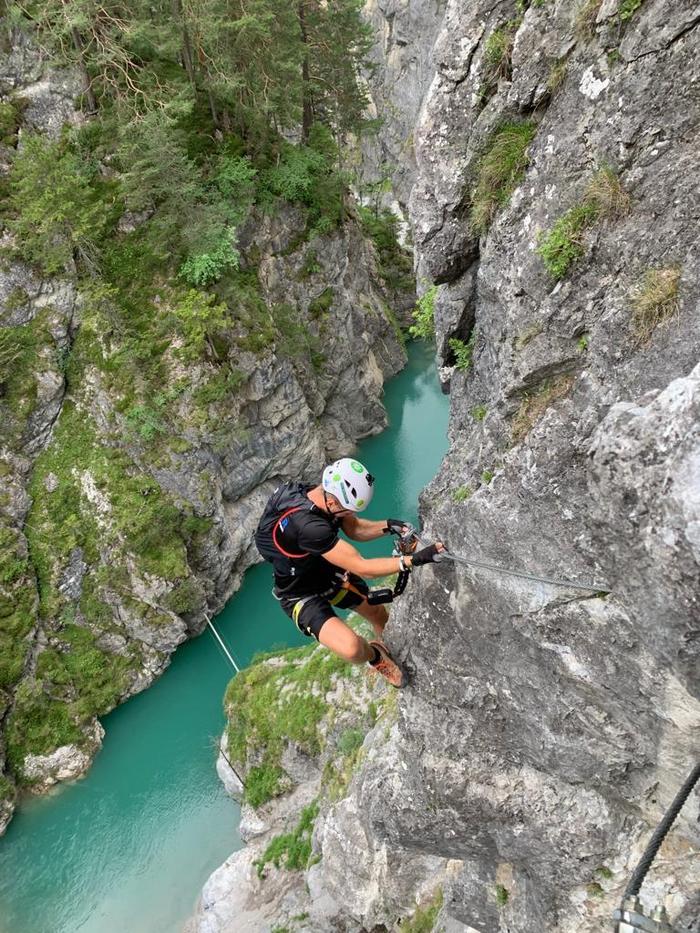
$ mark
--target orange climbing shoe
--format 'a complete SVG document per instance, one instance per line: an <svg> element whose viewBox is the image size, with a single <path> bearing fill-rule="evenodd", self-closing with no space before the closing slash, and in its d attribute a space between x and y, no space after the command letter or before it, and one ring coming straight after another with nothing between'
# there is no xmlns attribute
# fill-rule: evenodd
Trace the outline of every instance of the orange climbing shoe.
<svg viewBox="0 0 700 933"><path fill-rule="evenodd" d="M405 686L406 680L404 673L401 669L391 657L385 645L379 641L370 641L369 644L376 649L380 656L380 659L374 663L369 662L371 669L375 671L385 678L392 686L399 689Z"/></svg>

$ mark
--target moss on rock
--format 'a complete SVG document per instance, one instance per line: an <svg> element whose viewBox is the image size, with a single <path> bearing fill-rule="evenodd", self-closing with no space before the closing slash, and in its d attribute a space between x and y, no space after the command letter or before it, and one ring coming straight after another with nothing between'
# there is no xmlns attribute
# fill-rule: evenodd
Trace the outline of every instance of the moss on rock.
<svg viewBox="0 0 700 933"><path fill-rule="evenodd" d="M321 747L319 724L330 709L326 696L339 676L352 676L352 667L325 649L312 646L289 650L279 655L264 657L234 678L227 689L225 703L230 718L228 730L229 754L234 761L249 768L246 780L246 799L255 807L286 790L280 758L286 743L292 742L309 755L319 754Z"/></svg>

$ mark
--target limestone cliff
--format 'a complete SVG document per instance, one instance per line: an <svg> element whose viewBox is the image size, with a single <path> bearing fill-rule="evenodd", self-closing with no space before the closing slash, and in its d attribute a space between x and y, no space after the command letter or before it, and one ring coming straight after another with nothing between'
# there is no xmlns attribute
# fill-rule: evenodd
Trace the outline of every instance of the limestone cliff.
<svg viewBox="0 0 700 933"><path fill-rule="evenodd" d="M606 2L575 9L569 4L448 3L434 50L435 74L415 131L417 173L410 204L419 276L437 284L435 319L440 363L452 364L449 338L473 342L473 367L451 375L451 451L422 500L425 527L465 556L484 556L508 567L608 582L613 594L601 599L450 564L414 577L416 586L392 620L390 642L416 671L412 688L401 697L398 734L382 765L362 774L353 788L372 838L409 851L463 860L459 878L445 889L444 917L484 931L599 931L608 920L641 847L699 754L700 711L697 631L700 603L698 528L700 369L697 196L698 183L697 4ZM482 169L496 134L507 121L533 122L524 177L481 238L474 233ZM650 888L674 915L694 899L700 880L696 795L680 819ZM586 199L597 173L608 168L618 181L625 204L576 234L576 259L557 281L545 265L547 237L561 218ZM664 269L678 284L670 291L671 315L656 328L646 328L643 299ZM367 927L386 920L366 899L345 901L338 914L356 916Z"/></svg>
<svg viewBox="0 0 700 933"><path fill-rule="evenodd" d="M377 77L383 97L403 62L422 60L426 35L434 35L433 74L413 132L415 162L405 159L401 184L412 179L409 209L420 286L434 315L438 358L451 394L450 452L421 500L425 535L445 540L456 553L547 576L607 584L611 595L587 593L448 563L415 572L412 588L393 612L387 639L414 675L399 700L397 725L385 742L371 733L365 743L376 751L360 768L345 798L322 809L313 840L317 863L306 872L314 903L292 930L395 930L440 864L443 904L434 929L450 931L591 933L607 928L630 873L653 829L700 753L699 621L700 615L700 351L698 259L698 4L655 0L509 3L370 4L393 56ZM651 903L664 904L681 929L696 929L700 870L697 791L688 802L642 892ZM431 27L415 33L410 24L432 11ZM413 91L398 87L387 96L398 101ZM398 50L386 36L403 36Z"/></svg>
<svg viewBox="0 0 700 933"><path fill-rule="evenodd" d="M12 236L5 230L0 283L0 500L2 568L0 575L0 832L12 813L16 782L37 791L83 773L100 744L102 732L96 717L147 686L163 671L178 643L204 629L206 614L215 614L238 587L244 570L257 559L251 539L263 502L282 476L315 477L324 461L349 450L355 440L381 430L387 420L381 400L383 380L403 367L405 354L375 249L349 204L347 221L332 231L309 240L302 209L286 203L275 213L253 213L239 233L241 260L238 289L224 304L227 323L209 362L193 360L176 335L144 343L119 320L113 292L69 274L48 279L14 254ZM85 122L73 107L80 85L71 74L53 70L25 36L15 31L1 53L3 136L1 154L5 172L32 130L57 138L66 124ZM126 213L119 222L115 248L125 250L129 276L141 285L140 228L149 217ZM152 293L133 293L137 312L166 320L172 310L173 288L161 277ZM156 366L160 372L156 393L140 376ZM136 351L139 363L130 376L124 361ZM108 180L114 171L106 161L99 169Z"/></svg>

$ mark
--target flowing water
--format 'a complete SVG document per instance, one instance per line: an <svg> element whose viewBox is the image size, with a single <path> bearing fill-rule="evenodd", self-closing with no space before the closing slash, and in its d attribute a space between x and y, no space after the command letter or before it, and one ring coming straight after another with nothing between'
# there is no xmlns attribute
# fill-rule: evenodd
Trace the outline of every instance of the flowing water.
<svg viewBox="0 0 700 933"><path fill-rule="evenodd" d="M223 727L222 696L232 671L209 631L179 648L170 667L157 683L104 718L105 743L86 778L50 796L24 803L0 841L0 933L177 933L192 912L205 878L241 844L237 831L239 807L224 794L215 772L216 743ZM418 494L435 473L447 446L448 402L439 389L431 351L420 343L409 347L409 366L386 385L385 402L390 417L388 430L359 444L358 456L377 478L375 497L368 517L416 520ZM256 651L308 643L271 599L269 567L260 564L247 572L242 588L219 615L215 624L240 666L248 664ZM389 553L387 539L360 546L366 556Z"/></svg>

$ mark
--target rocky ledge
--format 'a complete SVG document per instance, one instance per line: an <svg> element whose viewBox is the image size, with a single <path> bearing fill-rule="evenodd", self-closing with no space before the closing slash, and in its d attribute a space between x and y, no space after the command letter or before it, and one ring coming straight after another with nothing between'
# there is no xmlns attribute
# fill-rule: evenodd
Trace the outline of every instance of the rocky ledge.
<svg viewBox="0 0 700 933"><path fill-rule="evenodd" d="M225 698L230 727L223 737L218 769L227 791L242 801L240 833L244 845L216 870L205 884L196 913L186 928L189 933L253 933L275 929L299 933L326 933L330 930L360 929L350 918L392 911L396 929L409 930L410 916L436 916L445 880L455 874L457 864L449 860L395 853L390 846L373 844L365 819L366 804L358 808L355 798L346 796L361 766L371 768L394 745L397 729L397 695L365 667L345 665L320 646L291 650L253 665L233 681ZM355 874L338 871L347 857L355 863ZM385 898L384 879L392 878L390 901Z"/></svg>

